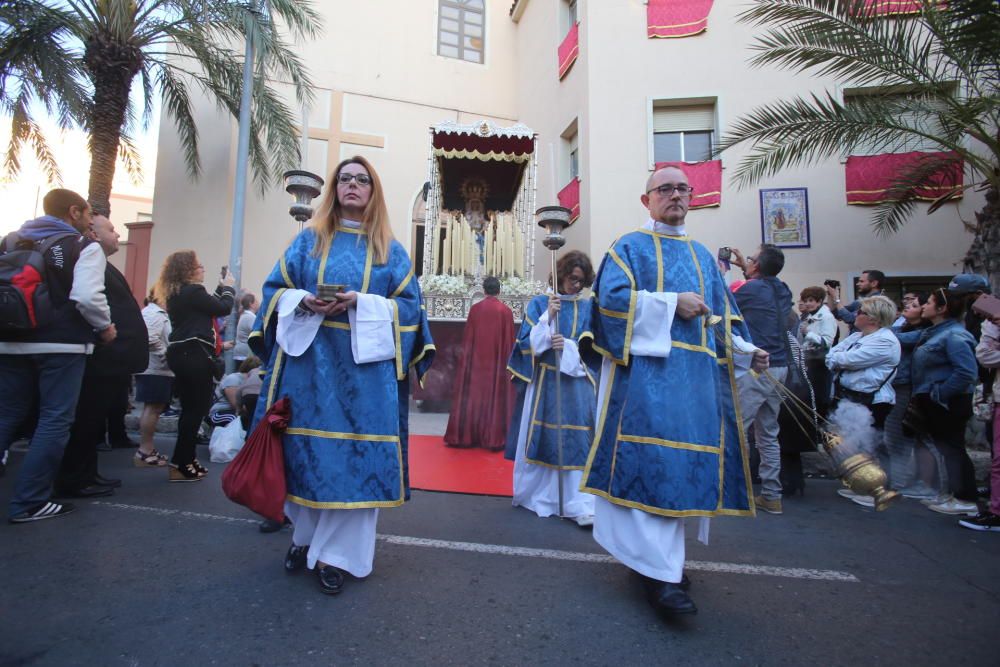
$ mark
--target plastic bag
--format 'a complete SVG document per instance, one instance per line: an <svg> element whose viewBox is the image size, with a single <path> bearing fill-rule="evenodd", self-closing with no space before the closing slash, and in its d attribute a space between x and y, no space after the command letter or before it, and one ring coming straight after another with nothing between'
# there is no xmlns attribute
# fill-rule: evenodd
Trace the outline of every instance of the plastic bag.
<svg viewBox="0 0 1000 667"><path fill-rule="evenodd" d="M242 427L241 420L237 418L227 425L215 428L212 433L209 445L210 455L210 461L217 463L227 463L235 458L244 445L246 434Z"/></svg>
<svg viewBox="0 0 1000 667"><path fill-rule="evenodd" d="M287 428L291 417L291 401L286 397L276 402L267 412L250 435L245 446L227 467L222 476L223 491L231 501L240 504L265 517L279 522L283 521L286 492L282 439L282 435Z"/></svg>

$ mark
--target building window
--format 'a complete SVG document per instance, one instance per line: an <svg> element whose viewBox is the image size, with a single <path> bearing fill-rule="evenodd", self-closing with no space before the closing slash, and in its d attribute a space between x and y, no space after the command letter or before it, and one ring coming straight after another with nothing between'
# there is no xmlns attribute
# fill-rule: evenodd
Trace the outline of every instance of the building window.
<svg viewBox="0 0 1000 667"><path fill-rule="evenodd" d="M459 59L475 63L483 63L484 45L484 28L485 0L439 0L438 49L438 55Z"/></svg>
<svg viewBox="0 0 1000 667"><path fill-rule="evenodd" d="M932 136L940 136L944 134L934 110L943 110L945 103L942 99L927 99L918 105L908 103L913 96L905 91L896 92L878 88L856 88L844 90L844 103L847 110L861 111L867 105L877 106L883 113L889 106L893 117L898 119L901 125L914 128ZM873 141L857 146L851 151L851 155L866 156L890 153L941 151L946 149L926 137L913 135L903 138L892 138L891 140Z"/></svg>
<svg viewBox="0 0 1000 667"><path fill-rule="evenodd" d="M558 177L561 182L568 182L580 177L579 144L578 119L574 119L561 133L561 146L559 154Z"/></svg>
<svg viewBox="0 0 1000 667"><path fill-rule="evenodd" d="M654 103L653 112L653 151L654 163L683 161L688 162L699 162L712 159L715 134L715 103L691 104L672 100Z"/></svg>

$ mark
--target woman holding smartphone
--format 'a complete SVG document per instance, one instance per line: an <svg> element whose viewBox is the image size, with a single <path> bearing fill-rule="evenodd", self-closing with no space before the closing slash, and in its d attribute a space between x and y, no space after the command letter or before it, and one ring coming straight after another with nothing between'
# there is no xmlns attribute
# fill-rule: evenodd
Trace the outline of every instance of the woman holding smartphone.
<svg viewBox="0 0 1000 667"><path fill-rule="evenodd" d="M213 322L214 318L228 314L233 306L235 293L233 276L227 272L211 295L202 284L206 271L193 250L183 250L172 253L165 261L158 281L154 290L158 301L165 304L171 327L166 357L170 369L175 375L175 388L181 403L181 415L178 422L177 439L169 471L169 482L196 482L205 477L208 471L196 460L196 440L200 424L207 415L212 404L214 387L216 337Z"/></svg>
<svg viewBox="0 0 1000 667"><path fill-rule="evenodd" d="M283 439L287 494L285 513L295 527L284 565L289 573L308 567L316 572L321 593L339 594L347 574L360 578L372 572L378 509L401 505L408 495L406 460L408 372L414 365L421 378L432 361L433 347L417 281L407 251L393 238L380 180L370 162L358 156L342 161L333 173L311 226L299 234L283 254L264 285L262 305L248 343L268 369L258 402L257 419L280 397L291 399L291 418Z"/></svg>

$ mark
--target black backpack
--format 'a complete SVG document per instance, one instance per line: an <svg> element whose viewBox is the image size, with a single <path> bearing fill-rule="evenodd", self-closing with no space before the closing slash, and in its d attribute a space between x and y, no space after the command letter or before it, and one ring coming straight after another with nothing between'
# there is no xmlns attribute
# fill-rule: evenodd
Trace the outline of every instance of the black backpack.
<svg viewBox="0 0 1000 667"><path fill-rule="evenodd" d="M54 244L63 239L79 235L72 233L55 234L37 242L20 239L18 232L11 232L0 246L0 332L25 332L35 330L49 324L53 319L55 310L53 306L47 281L45 254Z"/></svg>

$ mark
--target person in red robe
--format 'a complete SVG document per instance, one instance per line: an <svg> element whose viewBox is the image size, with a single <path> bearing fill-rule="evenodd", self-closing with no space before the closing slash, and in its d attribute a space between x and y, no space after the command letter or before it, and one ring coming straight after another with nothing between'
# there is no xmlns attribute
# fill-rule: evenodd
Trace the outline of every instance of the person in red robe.
<svg viewBox="0 0 1000 667"><path fill-rule="evenodd" d="M463 337L463 347L457 370L449 420L444 440L447 446L465 448L478 447L493 451L505 449L507 431L514 405L514 387L506 370L507 362L516 339L512 311L496 297L500 291L500 279L491 276L484 279L483 286L486 297L470 309Z"/></svg>

